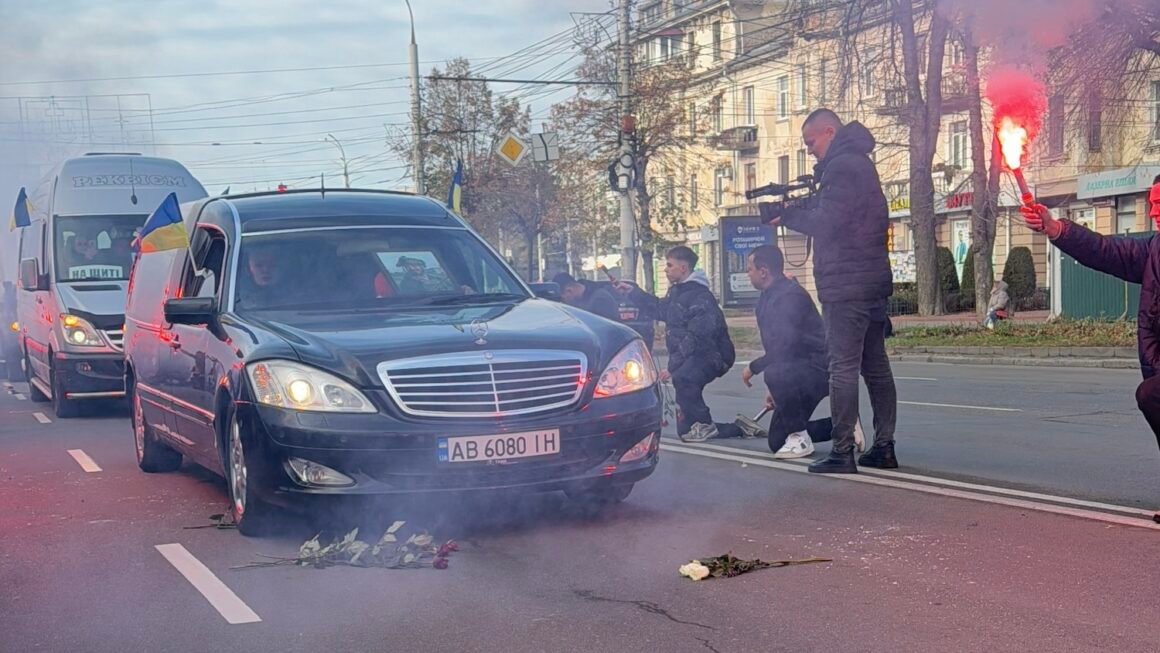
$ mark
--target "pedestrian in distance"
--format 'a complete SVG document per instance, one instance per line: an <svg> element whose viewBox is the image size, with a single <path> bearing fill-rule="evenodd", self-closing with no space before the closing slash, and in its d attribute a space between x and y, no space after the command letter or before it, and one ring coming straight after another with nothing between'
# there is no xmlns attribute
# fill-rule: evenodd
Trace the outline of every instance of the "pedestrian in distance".
<svg viewBox="0 0 1160 653"><path fill-rule="evenodd" d="M801 458L814 454L814 443L831 440L832 419L810 420L818 405L829 393L829 378L823 321L810 295L795 281L785 275L783 254L776 246L766 245L757 248L747 258L747 272L753 286L761 292L755 311L764 354L741 370L742 381L750 387L755 376L761 375L768 390L766 405L774 410L768 433L769 446L777 459ZM856 440L860 440L860 428L855 429Z"/></svg>
<svg viewBox="0 0 1160 653"><path fill-rule="evenodd" d="M1026 224L1034 231L1046 234L1053 245L1083 265L1141 286L1137 326L1138 351L1143 379L1135 391L1138 407L1160 444L1160 361L1160 239L1154 234L1145 238L1101 235L1069 220L1056 220L1046 206L1037 203L1020 208ZM1149 196L1150 218L1160 231L1160 174L1154 180ZM1160 511L1153 519L1160 524Z"/></svg>
<svg viewBox="0 0 1160 653"><path fill-rule="evenodd" d="M818 162L814 168L821 190L804 204L796 202L785 205L769 202L759 204L764 219L812 237L815 245L814 273L823 314L829 357L831 411L833 420L833 445L829 457L810 466L813 473L857 473L857 465L887 469L897 468L894 439L898 398L885 343L888 299L893 290L893 277L887 252L888 207L872 155L876 140L860 122L846 124L830 109L818 109L808 116L802 128L803 142ZM855 462L855 427L859 419L859 371L866 382L872 404L875 430L874 446Z"/></svg>
<svg viewBox="0 0 1160 653"><path fill-rule="evenodd" d="M735 362L736 355L723 313L703 271L697 270L698 256L689 247L677 246L667 251L665 272L670 288L665 298L658 298L645 292L632 283L622 280L615 284L619 291L666 325L665 339L668 353L667 369L662 374L662 379L672 381L678 407L678 435L684 442L701 442L718 437L739 437L743 434L735 424L715 423L703 395L705 387L713 381L725 375Z"/></svg>

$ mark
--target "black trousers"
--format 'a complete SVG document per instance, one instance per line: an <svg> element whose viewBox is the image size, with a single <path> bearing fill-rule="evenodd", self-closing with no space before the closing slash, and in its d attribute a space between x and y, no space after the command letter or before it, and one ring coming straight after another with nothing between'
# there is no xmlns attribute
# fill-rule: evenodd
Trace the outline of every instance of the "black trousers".
<svg viewBox="0 0 1160 653"><path fill-rule="evenodd" d="M709 407L705 401L703 392L706 386L719 377L716 372L705 367L687 365L671 376L678 408L677 424L678 434L683 435L689 432L692 426L697 423L714 424ZM740 437L742 432L734 423L717 423L719 438Z"/></svg>
<svg viewBox="0 0 1160 653"><path fill-rule="evenodd" d="M823 314L830 357L830 393L833 422L833 452L848 453L854 448L854 428L859 416L859 372L865 380L873 409L874 444L893 443L896 423L897 400L895 384L885 346L886 311L887 301L883 299L871 301L854 301L823 304Z"/></svg>
<svg viewBox="0 0 1160 653"><path fill-rule="evenodd" d="M828 418L810 421L810 419L820 403L829 393L829 382L826 374L820 370L819 373L794 378L774 373L768 374L765 379L767 387L775 402L775 408L768 431L769 447L774 453L781 448L790 434L806 430L814 443L830 441L832 434L832 420Z"/></svg>
<svg viewBox="0 0 1160 653"><path fill-rule="evenodd" d="M1160 374L1143 381L1138 387L1136 394L1136 399L1139 408L1154 434L1160 446Z"/></svg>

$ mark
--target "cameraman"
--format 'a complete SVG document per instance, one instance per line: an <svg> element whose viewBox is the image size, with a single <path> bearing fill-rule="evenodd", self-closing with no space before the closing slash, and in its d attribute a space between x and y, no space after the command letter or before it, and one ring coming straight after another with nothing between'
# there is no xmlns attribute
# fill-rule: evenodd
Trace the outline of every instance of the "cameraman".
<svg viewBox="0 0 1160 653"><path fill-rule="evenodd" d="M866 381L874 413L875 445L858 459L858 465L887 469L897 468L894 446L897 401L895 385L885 346L887 299L892 293L892 276L887 249L888 207L871 154L877 142L860 122L845 125L833 111L819 108L808 116L802 128L804 144L818 161L814 171L822 189L807 205L760 204L763 219L813 237L816 244L814 274L822 307L829 355L831 413L833 417L833 446L829 457L808 467L814 473L856 473L854 429L859 417L859 370Z"/></svg>

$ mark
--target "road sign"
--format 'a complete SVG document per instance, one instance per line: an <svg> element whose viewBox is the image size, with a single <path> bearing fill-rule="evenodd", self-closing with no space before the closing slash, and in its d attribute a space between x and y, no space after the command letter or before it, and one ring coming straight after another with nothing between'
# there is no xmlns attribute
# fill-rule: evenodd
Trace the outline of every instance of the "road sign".
<svg viewBox="0 0 1160 653"><path fill-rule="evenodd" d="M500 142L497 153L502 158L514 166L519 164L529 151L530 149L526 143L514 134L510 134Z"/></svg>
<svg viewBox="0 0 1160 653"><path fill-rule="evenodd" d="M547 162L559 159L560 154L558 133L542 133L540 134L534 134L532 140L532 145L534 160L538 162Z"/></svg>

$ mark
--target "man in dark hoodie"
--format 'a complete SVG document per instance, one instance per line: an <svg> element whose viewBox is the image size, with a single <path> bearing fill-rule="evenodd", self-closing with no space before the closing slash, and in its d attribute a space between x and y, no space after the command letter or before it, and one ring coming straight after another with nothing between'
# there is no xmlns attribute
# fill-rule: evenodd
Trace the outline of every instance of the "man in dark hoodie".
<svg viewBox="0 0 1160 653"><path fill-rule="evenodd" d="M1027 226L1034 231L1046 234L1054 246L1088 267L1111 275L1128 282L1142 284L1137 319L1138 348L1143 380L1136 390L1136 398L1139 409L1160 444L1160 362L1160 237L1135 238L1119 236L1105 236L1094 232L1075 222L1055 219L1043 204L1020 208ZM1149 196L1149 217L1160 231L1160 174L1154 180ZM1160 524L1160 511L1152 518Z"/></svg>
<svg viewBox="0 0 1160 653"><path fill-rule="evenodd" d="M661 376L672 380L679 409L678 434L683 441L699 442L718 437L737 437L742 434L735 424L715 424L702 394L706 385L727 373L734 363L736 354L728 332L723 312L711 290L708 279L702 271L694 270L699 258L689 247L677 246L667 251L665 273L670 285L668 293L663 299L650 295L627 281L617 282L617 288L631 300L666 324L667 372Z"/></svg>
<svg viewBox="0 0 1160 653"><path fill-rule="evenodd" d="M813 473L856 473L854 432L859 410L858 371L866 381L874 414L875 445L858 459L858 465L880 468L897 468L894 445L897 402L895 385L885 346L887 301L894 287L887 249L888 207L871 154L877 144L868 130L857 121L845 126L833 111L821 108L808 116L802 128L804 144L816 159L815 174L821 186L818 196L806 205L761 204L762 214L770 221L813 237L815 245L814 273L823 314L829 355L831 413L833 417L833 446L829 456L808 468Z"/></svg>

